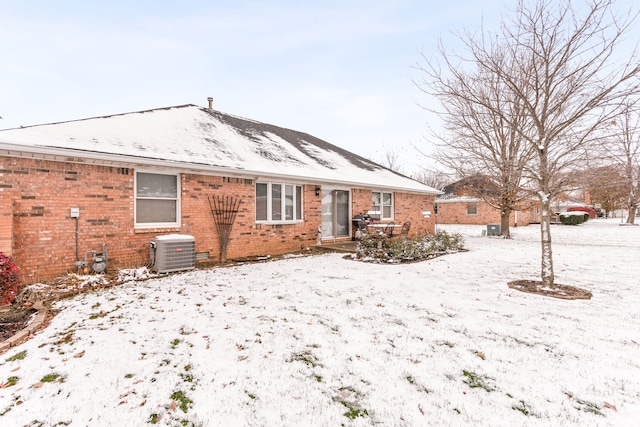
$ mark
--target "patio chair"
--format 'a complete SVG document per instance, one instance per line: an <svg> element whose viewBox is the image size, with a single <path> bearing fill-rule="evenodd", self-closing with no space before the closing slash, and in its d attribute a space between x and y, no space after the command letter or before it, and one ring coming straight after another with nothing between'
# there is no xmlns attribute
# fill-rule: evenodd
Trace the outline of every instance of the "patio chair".
<svg viewBox="0 0 640 427"><path fill-rule="evenodd" d="M400 231L400 235L405 237L405 239L408 235L411 224L411 221L408 221L404 223L403 224Z"/></svg>
<svg viewBox="0 0 640 427"><path fill-rule="evenodd" d="M411 225L411 221L406 221L408 222L403 223L402 228L401 226L399 234L394 234L393 236L394 240L396 238L402 238L406 239L408 237L408 233Z"/></svg>
<svg viewBox="0 0 640 427"><path fill-rule="evenodd" d="M395 223L393 222L389 222L391 223L388 223L385 229L384 233L387 237L388 238L392 238L393 236L393 232L395 227Z"/></svg>

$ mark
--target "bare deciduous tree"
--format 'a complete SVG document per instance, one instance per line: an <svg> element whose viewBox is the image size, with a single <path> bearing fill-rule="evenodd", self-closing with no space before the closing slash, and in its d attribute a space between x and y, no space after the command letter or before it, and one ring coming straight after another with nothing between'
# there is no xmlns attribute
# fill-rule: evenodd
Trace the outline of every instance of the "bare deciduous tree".
<svg viewBox="0 0 640 427"><path fill-rule="evenodd" d="M554 277L550 224L550 204L552 197L562 191L567 183L563 181L564 171L578 168L591 143L597 140L598 130L611 119L617 105L637 91L640 68L635 54L626 58L626 62L616 63L613 55L633 21L634 15L618 16L613 9L611 0L593 0L587 6L584 15L575 9L570 1L554 2L540 0L530 5L519 1L513 26L503 25L501 34L509 47L513 67L526 73L511 73L503 68L501 63L484 54L482 44L473 45L486 67L501 76L505 83L522 101L528 120L533 125L520 134L535 148L536 160L525 172L536 182L541 208L541 277L544 286L554 286Z"/></svg>
<svg viewBox="0 0 640 427"><path fill-rule="evenodd" d="M380 162L381 165L393 171L403 174L403 169L399 153L393 150L389 150L384 153L382 160Z"/></svg>
<svg viewBox="0 0 640 427"><path fill-rule="evenodd" d="M623 177L621 169L619 165L605 165L607 166L590 167L580 173L579 180L583 185L583 189L589 193L592 205L598 206L606 212L612 212L623 207L626 196L626 192L623 185Z"/></svg>
<svg viewBox="0 0 640 427"><path fill-rule="evenodd" d="M451 175L439 170L423 168L418 172L414 172L411 177L416 180L435 189L442 191L446 186L452 183L453 179Z"/></svg>
<svg viewBox="0 0 640 427"><path fill-rule="evenodd" d="M443 109L432 111L443 119L444 133L434 135L438 143L438 150L434 156L439 163L452 170L462 179L475 177L479 174L485 177L483 182L490 181L492 190L478 189L476 196L500 211L502 237L510 238L510 215L528 194L522 190L521 183L524 169L534 154L516 127L524 128L526 124L522 103L503 82L500 76L482 67L478 67L470 72L465 72L458 62L449 57L444 46L440 44L439 53L444 62L448 75L444 75L424 58L426 67L417 67L428 76L417 83L420 88L438 98ZM495 57L506 57L499 46L493 46Z"/></svg>
<svg viewBox="0 0 640 427"><path fill-rule="evenodd" d="M614 165L619 166L620 174L620 183L625 193L624 202L624 206L627 210L628 214L626 222L629 224L635 224L635 214L640 202L640 112L631 105L625 105L620 115L610 123L615 130L608 145L608 153L612 160Z"/></svg>
<svg viewBox="0 0 640 427"><path fill-rule="evenodd" d="M500 90L500 100L515 103L514 107L521 108L523 116L507 114L494 106L489 107L487 113L504 120L508 129L514 130L535 155L522 172L535 186L541 209L541 278L544 286L554 287L554 275L550 226L550 207L552 198L568 187L567 172L580 169L590 146L599 136L601 128L612 120L617 106L638 91L640 68L635 51L616 58L617 52L636 17L633 13L618 14L613 8L614 0L590 0L581 10L568 0L556 1L550 0L522 1L517 3L512 20L504 20L496 34L488 33L479 38L467 32L460 37L470 55L468 61L479 70L476 75L492 75Z"/></svg>

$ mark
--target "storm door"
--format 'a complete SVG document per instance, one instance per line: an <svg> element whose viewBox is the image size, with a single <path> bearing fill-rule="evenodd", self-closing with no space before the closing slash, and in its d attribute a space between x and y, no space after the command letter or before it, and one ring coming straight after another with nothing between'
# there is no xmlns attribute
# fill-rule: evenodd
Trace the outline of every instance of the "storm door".
<svg viewBox="0 0 640 427"><path fill-rule="evenodd" d="M328 238L345 237L350 236L350 232L349 228L350 222L350 191L346 190L326 190L322 189L322 238Z"/></svg>

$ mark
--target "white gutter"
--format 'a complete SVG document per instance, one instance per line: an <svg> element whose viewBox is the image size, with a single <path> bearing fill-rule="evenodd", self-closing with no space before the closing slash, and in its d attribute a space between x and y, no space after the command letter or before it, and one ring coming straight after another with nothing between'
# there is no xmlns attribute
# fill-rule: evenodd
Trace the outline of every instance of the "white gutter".
<svg viewBox="0 0 640 427"><path fill-rule="evenodd" d="M142 166L163 169L181 169L186 171L221 175L254 179L265 178L274 178L311 183L353 186L368 189L398 191L413 194L427 194L434 195L443 194L439 190L422 190L397 186L383 186L354 181L349 181L309 176L290 175L222 166L217 166L195 163L178 162L164 159L158 159L126 155L101 153L75 149L40 146L27 146L0 142L0 155L5 155L11 157L28 158L61 162L106 166L123 167ZM421 185L416 180L416 184Z"/></svg>
<svg viewBox="0 0 640 427"><path fill-rule="evenodd" d="M483 200L482 199L469 196L459 196L457 197L441 199L436 199L436 203L441 204L451 203L464 202L480 202Z"/></svg>

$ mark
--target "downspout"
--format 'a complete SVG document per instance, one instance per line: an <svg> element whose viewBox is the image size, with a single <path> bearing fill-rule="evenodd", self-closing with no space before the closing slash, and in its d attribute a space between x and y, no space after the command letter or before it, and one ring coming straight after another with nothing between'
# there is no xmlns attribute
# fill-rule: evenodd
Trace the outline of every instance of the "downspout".
<svg viewBox="0 0 640 427"><path fill-rule="evenodd" d="M76 256L76 264L77 266L80 261L79 256L79 222L79 218L75 216L75 236Z"/></svg>

